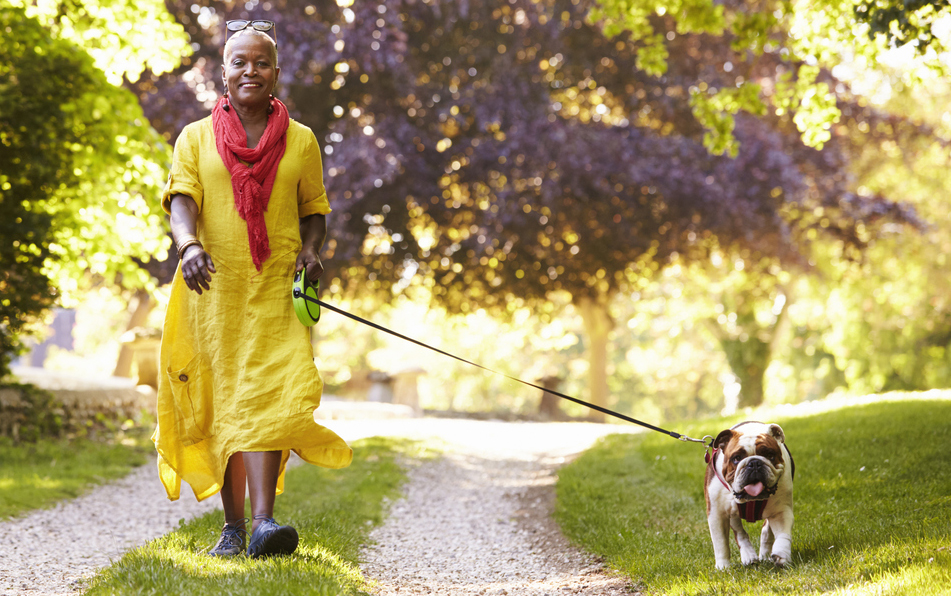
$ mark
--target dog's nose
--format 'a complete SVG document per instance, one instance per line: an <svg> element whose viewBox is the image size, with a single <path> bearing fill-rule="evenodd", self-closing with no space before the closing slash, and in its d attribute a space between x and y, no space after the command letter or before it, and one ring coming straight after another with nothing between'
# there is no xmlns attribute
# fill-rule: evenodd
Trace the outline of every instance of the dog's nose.
<svg viewBox="0 0 951 596"><path fill-rule="evenodd" d="M757 470L763 468L763 462L758 459L752 459L746 466L751 470Z"/></svg>

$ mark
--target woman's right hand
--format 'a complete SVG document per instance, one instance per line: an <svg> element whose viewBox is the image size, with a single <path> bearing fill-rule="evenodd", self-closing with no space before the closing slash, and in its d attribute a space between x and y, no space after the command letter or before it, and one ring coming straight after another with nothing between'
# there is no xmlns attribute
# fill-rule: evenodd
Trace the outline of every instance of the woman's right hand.
<svg viewBox="0 0 951 596"><path fill-rule="evenodd" d="M183 277L187 287L200 295L206 290L210 290L211 273L217 273L210 256L201 246L196 244L188 247L183 254L181 268Z"/></svg>

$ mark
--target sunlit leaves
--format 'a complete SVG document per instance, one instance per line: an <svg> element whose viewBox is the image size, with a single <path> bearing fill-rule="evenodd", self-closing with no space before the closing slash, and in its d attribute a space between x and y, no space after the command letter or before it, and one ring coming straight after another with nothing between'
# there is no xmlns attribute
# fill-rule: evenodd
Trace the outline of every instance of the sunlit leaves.
<svg viewBox="0 0 951 596"><path fill-rule="evenodd" d="M807 146L821 148L830 138L829 130L840 118L837 91L815 75L822 69L830 69L844 62L860 60L875 66L883 64L888 46L883 32L896 39L911 41L898 30L925 31L925 23L947 31L951 25L951 14L944 14L945 21L939 23L938 14L923 2L902 7L866 2L858 12L852 0L802 0L730 5L698 2L685 9L681 2L659 2L655 0L598 0L589 17L601 25L608 36L627 36L640 47L637 67L650 75L659 76L667 72L669 57L667 47L677 35L692 34L724 35L736 54L728 69L741 72L727 99L722 88L710 98L694 91L692 104L695 117L706 129L704 143L711 152L736 154L736 140L733 136L733 118L740 110L761 115L764 105L772 105L778 114L789 114ZM924 57L923 63L944 73L944 63L932 52ZM921 33L923 44L941 45L930 28L927 34ZM656 28L664 21L655 16L665 16L673 21L666 36ZM773 76L763 69L764 58L781 66ZM704 74L705 82L712 87L724 87L723 83ZM870 19L878 29L872 30L862 21ZM798 73L794 80L790 80L789 72ZM938 10L947 11L942 3ZM777 93L771 93L775 82ZM889 31L897 23L899 27Z"/></svg>
<svg viewBox="0 0 951 596"><path fill-rule="evenodd" d="M119 85L124 78L135 82L146 68L157 74L170 71L178 66L182 57L192 53L181 25L174 21L161 0L84 0L73 2L58 0L3 0L0 5L24 8L28 17L35 18L50 30L51 34L57 38L71 42L91 55L97 68L102 71L112 85Z"/></svg>
<svg viewBox="0 0 951 596"><path fill-rule="evenodd" d="M690 104L697 119L707 129L704 135L704 145L715 154L727 154L735 158L740 148L733 133L735 126L734 116L741 111L747 111L759 115L765 115L766 108L760 97L760 87L756 84L748 83L735 88L724 88L712 93L705 93L696 88L691 89Z"/></svg>
<svg viewBox="0 0 951 596"><path fill-rule="evenodd" d="M838 244L818 247L817 261L823 275L810 281L808 288L816 297L812 303L799 305L792 312L801 331L798 340L812 342L813 348L830 353L848 386L855 392L872 392L891 389L915 389L944 386L950 382L948 362L951 333L951 310L948 268L950 254L947 195L949 162L946 144L939 138L897 136L896 142L879 145L867 142L867 136L856 132L850 137L857 150L852 169L862 182L859 192L864 195L899 194L912 204L929 224L920 235L905 235L887 225L883 233L872 224L864 233L875 236L860 260ZM906 110L927 121L939 122L947 107L948 86L938 80L927 89L907 90L888 107L895 110ZM883 123L871 123L870 132L890 129ZM891 128L890 133L901 135L902 129Z"/></svg>
<svg viewBox="0 0 951 596"><path fill-rule="evenodd" d="M702 33L721 34L726 26L724 6L709 0L666 1L662 0L613 0L599 2L591 11L589 17L592 22L599 23L604 29L605 35L612 38L628 31L640 45L637 51L637 66L651 75L658 76L666 72L668 55L665 46L663 33L657 33L651 18L668 15L676 19L680 33Z"/></svg>
<svg viewBox="0 0 951 596"><path fill-rule="evenodd" d="M892 0L860 0L855 7L856 18L869 25L869 37L883 36L896 45L915 43L918 52L923 54L930 50L940 50L947 46L947 39L939 35L940 30L947 27L948 19L951 14L951 4L946 0L911 0L900 2Z"/></svg>
<svg viewBox="0 0 951 596"><path fill-rule="evenodd" d="M155 200L165 179L163 163L169 159L169 146L149 127L134 96L125 89L111 85L86 53L69 41L55 38L38 20L26 16L22 10L0 6L0 29L5 31L4 45L0 46L0 60L7 83L0 95L0 194L0 207L5 210L0 244L14 248L14 253L3 255L0 294L15 310L2 312L0 353L9 354L10 336L57 298L67 305L88 275L109 283L120 277L127 286L145 286L150 280L135 259L163 258L168 244ZM43 289L47 283L56 289Z"/></svg>

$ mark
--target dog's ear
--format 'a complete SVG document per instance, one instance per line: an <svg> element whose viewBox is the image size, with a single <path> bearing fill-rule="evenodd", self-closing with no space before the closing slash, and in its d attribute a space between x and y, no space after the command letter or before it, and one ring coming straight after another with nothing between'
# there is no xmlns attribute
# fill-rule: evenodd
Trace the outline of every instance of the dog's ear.
<svg viewBox="0 0 951 596"><path fill-rule="evenodd" d="M733 438L736 433L732 429L728 429L721 432L716 438L713 443L713 447L716 449L723 450L727 444Z"/></svg>
<svg viewBox="0 0 951 596"><path fill-rule="evenodd" d="M769 424L769 431L770 435L776 439L780 443L785 443L785 438L783 429L777 424Z"/></svg>

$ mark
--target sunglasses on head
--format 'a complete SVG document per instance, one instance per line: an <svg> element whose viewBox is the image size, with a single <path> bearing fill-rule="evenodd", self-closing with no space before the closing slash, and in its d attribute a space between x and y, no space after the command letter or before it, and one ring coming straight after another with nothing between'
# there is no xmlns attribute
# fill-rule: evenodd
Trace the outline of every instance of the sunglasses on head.
<svg viewBox="0 0 951 596"><path fill-rule="evenodd" d="M226 22L226 28L231 34L250 28L262 32L273 32L276 42L276 27L274 22L269 20L231 20Z"/></svg>

